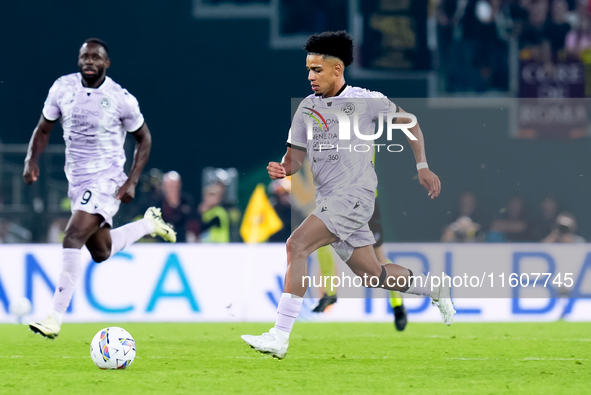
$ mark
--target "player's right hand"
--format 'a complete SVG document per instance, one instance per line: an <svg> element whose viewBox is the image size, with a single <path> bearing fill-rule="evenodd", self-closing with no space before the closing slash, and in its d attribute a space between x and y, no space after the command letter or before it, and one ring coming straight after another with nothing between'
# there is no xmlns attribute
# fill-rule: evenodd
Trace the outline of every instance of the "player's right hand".
<svg viewBox="0 0 591 395"><path fill-rule="evenodd" d="M428 196L432 199L438 197L441 191L441 183L437 175L427 168L425 169L420 169L418 172L419 181L422 186L428 191Z"/></svg>
<svg viewBox="0 0 591 395"><path fill-rule="evenodd" d="M281 179L286 177L286 171L285 169L280 163L276 162L270 162L268 166L267 167L268 172L271 179Z"/></svg>
<svg viewBox="0 0 591 395"><path fill-rule="evenodd" d="M26 183L30 185L31 184L37 180L39 176L39 168L36 162L32 161L25 161L25 165L23 175L23 177Z"/></svg>

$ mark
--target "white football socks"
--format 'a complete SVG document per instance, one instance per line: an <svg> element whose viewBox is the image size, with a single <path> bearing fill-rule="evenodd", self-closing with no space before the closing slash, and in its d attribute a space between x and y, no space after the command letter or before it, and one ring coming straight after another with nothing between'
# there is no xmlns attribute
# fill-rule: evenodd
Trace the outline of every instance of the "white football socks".
<svg viewBox="0 0 591 395"><path fill-rule="evenodd" d="M59 314L51 314L61 326L61 320L69 305L73 295L77 282L82 270L81 265L81 250L73 248L63 248L62 252L63 260L62 270L60 274L53 299L54 312Z"/></svg>
<svg viewBox="0 0 591 395"><path fill-rule="evenodd" d="M50 314L60 326L64 315L69 305L82 270L81 263L81 250L73 248L63 248L62 252L63 262L62 268L53 299L53 304L54 308ZM111 256L117 252L132 244L147 234L154 232L154 224L146 219L142 219L112 230L111 231L112 245L111 252Z"/></svg>
<svg viewBox="0 0 591 395"><path fill-rule="evenodd" d="M50 317L51 315L60 327L63 321L63 317L64 313L61 313L55 310L53 310L50 314Z"/></svg>
<svg viewBox="0 0 591 395"><path fill-rule="evenodd" d="M429 296L431 293L431 285L427 278L423 273L418 273L420 274L413 275L411 286L409 288L405 293L409 294Z"/></svg>
<svg viewBox="0 0 591 395"><path fill-rule="evenodd" d="M111 250L111 256L137 241L147 235L154 232L154 225L151 221L144 219L139 220L119 227L110 231L112 243Z"/></svg>
<svg viewBox="0 0 591 395"><path fill-rule="evenodd" d="M303 301L303 298L293 294L283 293L279 302L277 312L277 317L275 325L275 329L285 333L281 333L288 337L292 329L296 319L301 309Z"/></svg>

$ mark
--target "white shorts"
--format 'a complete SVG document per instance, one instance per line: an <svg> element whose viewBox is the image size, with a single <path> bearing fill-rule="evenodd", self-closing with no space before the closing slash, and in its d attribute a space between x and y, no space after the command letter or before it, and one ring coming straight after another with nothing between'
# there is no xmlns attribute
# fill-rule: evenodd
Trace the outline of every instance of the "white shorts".
<svg viewBox="0 0 591 395"><path fill-rule="evenodd" d="M109 180L93 181L79 185L69 185L68 196L71 202L71 209L72 213L79 210L92 214L98 214L102 216L104 220L100 225L101 227L107 224L112 227L113 223L113 218L118 211L121 201L115 198L119 188L126 180L117 180L107 179Z"/></svg>
<svg viewBox="0 0 591 395"><path fill-rule="evenodd" d="M339 238L340 240L331 244L341 259L345 262L349 260L355 248L376 244L373 234L369 228L368 223L374 212L374 208L375 200L362 197L357 197L346 195L337 195L328 197L319 202L316 208L312 213L316 216L325 224L329 231Z"/></svg>

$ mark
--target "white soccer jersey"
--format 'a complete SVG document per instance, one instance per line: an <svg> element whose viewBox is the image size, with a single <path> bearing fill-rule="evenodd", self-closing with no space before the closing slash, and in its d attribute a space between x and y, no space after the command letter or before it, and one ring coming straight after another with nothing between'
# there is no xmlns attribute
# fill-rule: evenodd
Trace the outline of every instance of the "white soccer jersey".
<svg viewBox="0 0 591 395"><path fill-rule="evenodd" d="M357 137L353 131L354 115L358 115L359 133L365 135L373 135L375 131L376 121L380 113L387 113L397 109L395 105L381 93L357 87L347 86L338 96L326 98L313 95L308 96L300 103L292 121L287 143L292 149L306 150L316 189L316 202L332 194L343 194L357 196L364 196L370 199L374 199L377 186L377 179L372 162L374 140L363 140ZM339 140L339 124L337 115L328 111L342 111L348 116L351 126L350 140ZM307 134L308 122L312 122L313 135L309 139ZM369 148L365 153L365 147Z"/></svg>
<svg viewBox="0 0 591 395"><path fill-rule="evenodd" d="M70 185L80 185L88 182L97 177L119 179L123 176L123 166L126 159L123 146L127 132L135 132L145 123L136 98L107 76L101 86L95 89L83 87L80 72L63 76L56 80L50 90L43 109L43 116L50 121L61 120L66 148L65 172Z"/></svg>

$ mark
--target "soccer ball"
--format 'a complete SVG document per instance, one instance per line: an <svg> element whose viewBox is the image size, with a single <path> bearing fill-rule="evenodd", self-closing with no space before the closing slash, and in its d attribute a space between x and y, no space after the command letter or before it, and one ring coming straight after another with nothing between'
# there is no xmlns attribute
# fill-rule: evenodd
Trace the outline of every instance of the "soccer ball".
<svg viewBox="0 0 591 395"><path fill-rule="evenodd" d="M9 305L9 310L10 314L20 317L28 315L31 311L32 306L30 301L25 297L15 298Z"/></svg>
<svg viewBox="0 0 591 395"><path fill-rule="evenodd" d="M132 363L136 355L136 347L135 342L131 335L123 329L118 327L109 327L99 331L94 337L90 345L90 355L95 364L101 369L125 369Z"/></svg>

